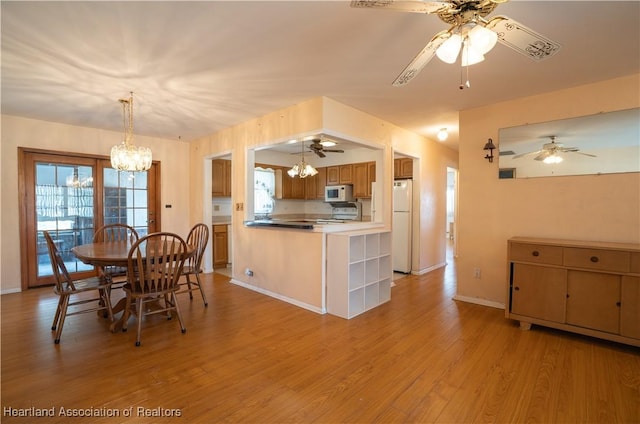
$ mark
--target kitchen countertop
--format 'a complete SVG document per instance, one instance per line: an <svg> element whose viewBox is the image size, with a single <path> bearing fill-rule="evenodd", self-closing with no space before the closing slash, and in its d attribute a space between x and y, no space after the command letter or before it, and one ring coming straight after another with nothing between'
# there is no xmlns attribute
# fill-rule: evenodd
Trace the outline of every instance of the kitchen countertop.
<svg viewBox="0 0 640 424"><path fill-rule="evenodd" d="M261 220L245 221L244 224L246 227L261 228L265 228L277 230L303 230L311 232L320 232L325 233L358 230L373 228L380 228L385 226L381 223L376 223L368 221L350 221L342 223L318 223L313 220L279 220Z"/></svg>

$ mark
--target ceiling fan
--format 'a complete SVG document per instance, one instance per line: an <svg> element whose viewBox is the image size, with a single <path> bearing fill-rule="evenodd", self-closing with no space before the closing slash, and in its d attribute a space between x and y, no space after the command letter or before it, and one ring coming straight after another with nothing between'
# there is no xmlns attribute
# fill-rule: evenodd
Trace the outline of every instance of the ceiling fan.
<svg viewBox="0 0 640 424"><path fill-rule="evenodd" d="M313 139L309 147L311 151L312 151L318 156L322 158L326 157L325 152L335 153L344 153L344 150L338 149L328 149L325 147L330 147L335 145L336 143L329 140Z"/></svg>
<svg viewBox="0 0 640 424"><path fill-rule="evenodd" d="M484 60L484 55L492 49L497 41L536 61L550 57L560 49L560 45L506 16L497 16L489 20L483 19L500 4L509 0L459 0L437 1L403 0L352 0L351 7L358 8L377 8L417 13L436 14L442 21L452 25L449 29L437 33L393 82L393 86L403 86L413 79L435 55L447 63L455 63L462 50L461 59L462 66L469 66ZM460 88L469 87L469 80L465 84L461 84Z"/></svg>
<svg viewBox="0 0 640 424"><path fill-rule="evenodd" d="M591 157L597 157L596 155L580 152L577 147L566 147L561 143L556 143L556 136L553 135L548 137L552 140L548 143L543 144L542 149L535 151L518 154L512 157L515 159L530 155L536 155L533 160L542 161L546 163L558 163L562 161L562 157L558 153L575 153Z"/></svg>

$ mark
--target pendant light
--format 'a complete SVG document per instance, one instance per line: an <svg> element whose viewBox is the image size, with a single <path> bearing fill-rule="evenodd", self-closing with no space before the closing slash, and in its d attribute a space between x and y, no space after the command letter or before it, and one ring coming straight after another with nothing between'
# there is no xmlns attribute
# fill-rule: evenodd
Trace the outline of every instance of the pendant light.
<svg viewBox="0 0 640 424"><path fill-rule="evenodd" d="M152 160L152 153L149 148L140 146L136 147L133 141L133 92L130 92L130 99L121 99L118 101L122 104L123 112L124 137L121 144L114 146L111 150L111 166L119 171L136 172L146 171L151 168Z"/></svg>
<svg viewBox="0 0 640 424"><path fill-rule="evenodd" d="M304 142L301 142L301 162L297 163L290 169L287 172L290 177L295 178L293 177L305 178L309 176L315 176L318 172L314 167L309 164L305 162L304 155Z"/></svg>

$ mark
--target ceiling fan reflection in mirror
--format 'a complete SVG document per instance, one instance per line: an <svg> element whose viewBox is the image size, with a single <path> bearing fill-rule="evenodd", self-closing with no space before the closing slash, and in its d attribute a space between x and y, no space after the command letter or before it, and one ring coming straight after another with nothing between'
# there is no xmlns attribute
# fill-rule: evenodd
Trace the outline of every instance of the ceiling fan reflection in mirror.
<svg viewBox="0 0 640 424"><path fill-rule="evenodd" d="M540 150L523 153L513 156L513 159L517 159L525 156L536 155L533 160L542 161L547 164L555 164L564 161L560 153L575 153L590 157L597 157L596 155L580 152L577 147L566 147L561 143L556 143L556 136L548 136L550 139L550 143L544 143L541 150Z"/></svg>
<svg viewBox="0 0 640 424"><path fill-rule="evenodd" d="M465 82L461 80L460 89L470 86L468 75L468 66L481 62L486 54L499 42L536 61L550 57L560 49L560 44L549 39L506 16L497 16L489 20L484 19L500 4L509 0L450 0L446 1L394 0L352 0L351 7L358 8L374 8L416 13L435 14L444 22L452 25L449 29L437 33L393 82L393 86L402 86L410 82L436 54L444 62L454 64L460 55L460 64L467 69L467 78Z"/></svg>

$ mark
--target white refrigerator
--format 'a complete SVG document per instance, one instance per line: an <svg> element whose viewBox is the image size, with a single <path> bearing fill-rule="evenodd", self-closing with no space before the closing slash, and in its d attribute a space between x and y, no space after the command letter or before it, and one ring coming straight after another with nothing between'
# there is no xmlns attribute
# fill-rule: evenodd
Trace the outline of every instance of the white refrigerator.
<svg viewBox="0 0 640 424"><path fill-rule="evenodd" d="M393 220L392 224L393 264L393 270L400 272L407 273L411 272L412 240L412 179L394 181L393 190Z"/></svg>

